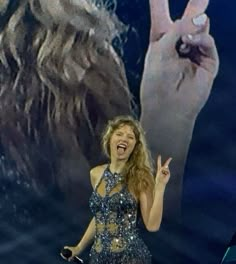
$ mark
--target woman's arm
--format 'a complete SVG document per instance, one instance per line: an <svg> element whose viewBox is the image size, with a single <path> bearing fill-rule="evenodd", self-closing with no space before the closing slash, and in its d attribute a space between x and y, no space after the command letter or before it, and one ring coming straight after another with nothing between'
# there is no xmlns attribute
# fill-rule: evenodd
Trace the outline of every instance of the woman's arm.
<svg viewBox="0 0 236 264"><path fill-rule="evenodd" d="M158 156L158 162L156 178L156 182L154 188L154 192L152 192L152 188L151 187L140 193L139 202L140 200L140 207L143 220L146 227L148 231L153 232L157 231L159 230L162 218L163 210L163 202L165 189L170 176L169 167L168 167L171 160L171 158L170 158L165 162L163 166L161 166L161 158L162 157Z"/></svg>
<svg viewBox="0 0 236 264"><path fill-rule="evenodd" d="M76 256L82 253L85 248L91 243L94 238L95 232L95 219L93 218L90 222L90 223L85 233L79 243L75 246L65 246L64 249L69 249L71 252L72 253L70 258L68 259L69 261L73 259ZM61 255L63 258L65 257L61 254Z"/></svg>
<svg viewBox="0 0 236 264"><path fill-rule="evenodd" d="M180 216L183 176L186 159L188 152L196 119L202 108L206 103L211 92L213 83L218 71L219 65L219 61L216 46L212 37L209 33L210 22L205 13L209 0L189 0L185 11L182 17L176 21L171 20L169 11L168 0L150 0L151 23L150 42L146 56L142 81L140 98L142 111L141 120L151 152L154 157L161 153L162 157L167 158L169 154L173 158L172 171L173 177L170 181L166 189L165 200L165 215L172 219ZM177 50L178 43L183 43Z"/></svg>
<svg viewBox="0 0 236 264"><path fill-rule="evenodd" d="M75 246L66 246L63 248L71 250L72 254L72 256L68 259L70 260L77 255L81 254L86 247L93 241L95 234L95 229L96 231L95 224L95 218L92 218L92 219L89 224L88 227L79 243ZM90 172L90 178L93 189L94 189L98 181L99 180L104 169L104 166L100 166L93 168Z"/></svg>
<svg viewBox="0 0 236 264"><path fill-rule="evenodd" d="M164 196L165 186L160 184L161 185L157 185L154 191L154 195L148 190L140 194L140 199L139 197L140 203L140 207L143 220L144 223L148 231L153 232L155 232L159 230L162 218L163 210L163 200Z"/></svg>

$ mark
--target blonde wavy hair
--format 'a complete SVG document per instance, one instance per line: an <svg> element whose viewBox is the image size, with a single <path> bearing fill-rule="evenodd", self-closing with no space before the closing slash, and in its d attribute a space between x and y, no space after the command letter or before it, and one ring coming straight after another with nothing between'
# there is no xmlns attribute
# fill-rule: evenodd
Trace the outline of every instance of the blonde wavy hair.
<svg viewBox="0 0 236 264"><path fill-rule="evenodd" d="M153 169L153 165L150 153L148 149L143 130L139 122L130 116L116 116L113 120L109 121L107 126L104 131L102 141L102 145L105 155L110 158L110 140L113 133L119 128L125 125L131 126L135 136L136 142L134 149L124 167L122 172L121 172L124 177L124 181L128 186L129 190L134 193L136 197L139 197L140 192L149 188L149 190L153 190L154 184Z"/></svg>
<svg viewBox="0 0 236 264"><path fill-rule="evenodd" d="M58 183L63 189L68 179L67 172L65 168L61 172L62 162L69 159L76 159L78 153L85 156L91 166L98 162L98 157L101 150L100 145L100 134L108 120L119 114L129 114L131 110L131 97L128 87L123 64L112 47L112 41L124 31L125 27L117 18L114 11L115 2L109 6L110 1L84 0L10 0L1 2L0 9L0 132L0 144L4 154L14 161L18 169L41 184Z"/></svg>

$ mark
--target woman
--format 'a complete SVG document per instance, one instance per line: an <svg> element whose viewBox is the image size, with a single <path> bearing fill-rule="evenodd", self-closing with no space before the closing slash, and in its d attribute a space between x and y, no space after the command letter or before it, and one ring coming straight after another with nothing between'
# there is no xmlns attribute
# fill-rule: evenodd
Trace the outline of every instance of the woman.
<svg viewBox="0 0 236 264"><path fill-rule="evenodd" d="M157 171L155 181L152 172L151 160L146 145L143 132L138 122L130 117L120 116L109 122L104 134L102 142L104 151L110 160L108 164L97 166L91 170L91 182L94 190L90 199L90 208L94 216L85 234L77 246L64 248L71 250L72 254L69 260L72 260L76 255L81 253L88 244L94 239L90 254L90 263L111 263L118 264L129 263L142 264L151 263L151 255L144 243L139 237L136 226L138 208L140 210L143 221L148 231L152 232L158 230L161 223L163 207L163 199L165 188L170 176L169 165L171 157L162 166L160 155L158 158Z"/></svg>

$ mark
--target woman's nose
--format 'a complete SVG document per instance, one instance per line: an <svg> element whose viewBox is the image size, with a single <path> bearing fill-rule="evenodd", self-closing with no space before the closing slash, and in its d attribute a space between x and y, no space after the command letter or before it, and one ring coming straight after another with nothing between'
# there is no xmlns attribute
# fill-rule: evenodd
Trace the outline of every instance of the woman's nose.
<svg viewBox="0 0 236 264"><path fill-rule="evenodd" d="M126 143L127 142L129 138L127 137L129 136L125 135L124 134L123 139Z"/></svg>

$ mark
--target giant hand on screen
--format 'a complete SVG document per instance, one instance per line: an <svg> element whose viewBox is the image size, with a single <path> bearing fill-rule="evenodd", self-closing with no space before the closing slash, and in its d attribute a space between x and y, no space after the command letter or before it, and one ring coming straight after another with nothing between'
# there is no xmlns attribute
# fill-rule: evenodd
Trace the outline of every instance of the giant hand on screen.
<svg viewBox="0 0 236 264"><path fill-rule="evenodd" d="M181 19L173 22L170 18L168 0L150 0L151 23L150 42L146 57L141 92L141 102L147 104L155 110L157 105L162 109L168 109L181 117L190 119L195 118L208 99L214 79L218 71L219 61L217 51L214 40L209 33L210 22L205 13L209 0L190 0Z"/></svg>

